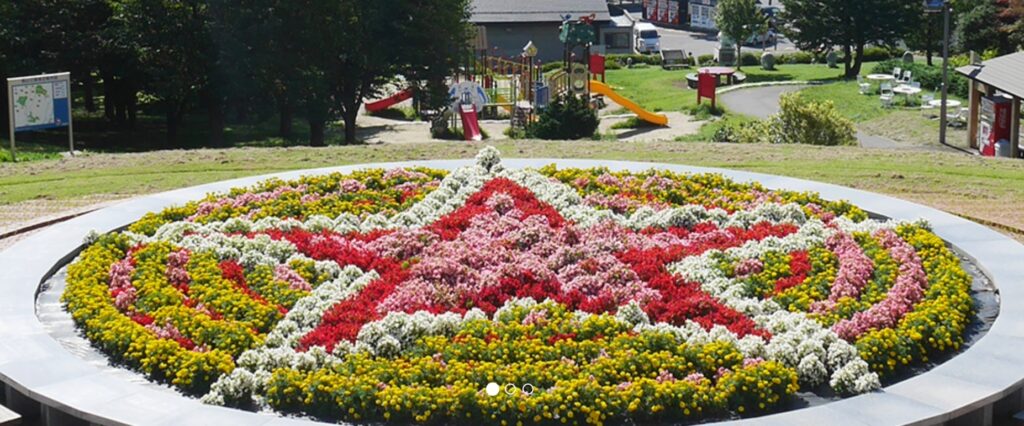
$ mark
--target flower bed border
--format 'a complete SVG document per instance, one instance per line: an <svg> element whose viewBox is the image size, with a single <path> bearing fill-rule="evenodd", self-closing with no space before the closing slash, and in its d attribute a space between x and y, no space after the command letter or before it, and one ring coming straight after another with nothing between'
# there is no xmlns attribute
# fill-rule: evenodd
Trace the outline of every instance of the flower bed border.
<svg viewBox="0 0 1024 426"><path fill-rule="evenodd" d="M305 421L208 405L113 376L71 354L47 334L34 309L39 284L74 257L84 237L92 230L112 231L130 223L146 213L200 198L205 194L253 184L268 178L293 179L303 175L337 172L347 173L360 169L422 166L449 170L471 164L473 160L440 160L435 161L371 164L296 171L224 181L138 198L50 227L0 253L0 295L0 368L0 378L8 394L7 404L23 409L39 403L49 419L75 418L94 423L152 424L156 423L195 424L217 422L232 424L288 424ZM1024 282L1024 272L1014 262L1024 257L1024 245L981 225L921 205L848 188L798 179L730 170L650 163L586 160L504 159L502 164L509 168L540 167L554 162L560 167L588 168L602 165L612 170L640 171L655 168L685 173L720 173L739 182L758 181L768 188L819 192L824 199L845 199L869 212L893 218L929 220L935 233L969 255L1001 291L1001 313L988 333L969 349L927 372L892 385L879 392L866 394L818 406L739 421L760 424L835 424L840 418L844 424L914 423L935 424L966 415L977 418L978 423L991 423L996 402L1003 409L1019 410L1024 379L1024 354L1017 350L1024 342L1024 287L999 284Z"/></svg>

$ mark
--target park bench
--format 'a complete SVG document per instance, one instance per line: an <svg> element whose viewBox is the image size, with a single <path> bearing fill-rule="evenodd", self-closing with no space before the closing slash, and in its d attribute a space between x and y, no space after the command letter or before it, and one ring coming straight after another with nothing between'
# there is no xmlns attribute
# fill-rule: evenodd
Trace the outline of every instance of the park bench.
<svg viewBox="0 0 1024 426"><path fill-rule="evenodd" d="M661 59L661 65L663 69L669 70L679 68L684 68L689 66L689 61L684 51L680 49L664 49L660 51Z"/></svg>

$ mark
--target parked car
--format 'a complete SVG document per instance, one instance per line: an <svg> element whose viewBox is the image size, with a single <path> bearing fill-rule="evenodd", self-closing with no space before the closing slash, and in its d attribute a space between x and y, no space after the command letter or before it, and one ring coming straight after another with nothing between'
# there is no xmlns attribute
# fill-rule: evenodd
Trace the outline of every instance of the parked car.
<svg viewBox="0 0 1024 426"><path fill-rule="evenodd" d="M647 23L637 23L634 27L633 33L636 50L640 53L655 53L660 52L660 35L657 28L653 24Z"/></svg>
<svg viewBox="0 0 1024 426"><path fill-rule="evenodd" d="M770 30L768 32L759 34L752 35L748 39L744 41L744 45L751 46L759 47L764 46L774 46L777 42L777 36L774 31Z"/></svg>

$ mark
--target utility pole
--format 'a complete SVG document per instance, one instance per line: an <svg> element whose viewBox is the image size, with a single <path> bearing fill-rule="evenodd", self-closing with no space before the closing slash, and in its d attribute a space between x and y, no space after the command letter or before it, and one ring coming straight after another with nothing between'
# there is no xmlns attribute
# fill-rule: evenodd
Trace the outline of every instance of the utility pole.
<svg viewBox="0 0 1024 426"><path fill-rule="evenodd" d="M942 5L944 16L943 66L942 75L940 118L939 141L943 146L947 144L946 139L948 120L947 116L948 84L948 69L949 55L950 33L950 12L951 6L949 0L944 0Z"/></svg>

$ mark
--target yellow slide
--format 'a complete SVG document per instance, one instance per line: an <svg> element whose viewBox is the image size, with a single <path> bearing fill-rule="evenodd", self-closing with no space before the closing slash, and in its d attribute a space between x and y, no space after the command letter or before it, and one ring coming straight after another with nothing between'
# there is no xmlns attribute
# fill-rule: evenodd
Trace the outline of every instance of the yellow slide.
<svg viewBox="0 0 1024 426"><path fill-rule="evenodd" d="M666 126L668 122L667 116L650 112L642 108L635 103L619 95L606 84L592 79L589 84L591 92L606 96L616 103L636 114L639 119L654 124L662 126Z"/></svg>

